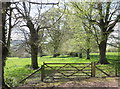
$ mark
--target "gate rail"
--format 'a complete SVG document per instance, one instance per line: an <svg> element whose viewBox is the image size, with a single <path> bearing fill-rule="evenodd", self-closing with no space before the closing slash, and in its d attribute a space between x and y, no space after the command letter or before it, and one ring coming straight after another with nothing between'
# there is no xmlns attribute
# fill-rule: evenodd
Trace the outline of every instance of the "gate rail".
<svg viewBox="0 0 120 89"><path fill-rule="evenodd" d="M57 73L63 76L68 78L72 76L77 76L82 77L80 76L93 77L103 77L103 76L107 77L105 76L109 77L113 76L117 76L117 72L119 72L115 69L117 68L112 68L113 70L109 72L113 72L113 75L112 75L106 71L108 69L104 67L103 68L102 70L102 66L105 66L103 65L98 65L98 64L94 62L88 63L45 63L45 61L41 67L42 68L41 73L41 81L44 81L45 78L51 76L54 78L55 74ZM98 76L98 74L102 74L102 76ZM64 73L68 71L69 71L69 73ZM45 72L47 71L50 73ZM70 72L71 71L73 72Z"/></svg>
<svg viewBox="0 0 120 89"><path fill-rule="evenodd" d="M98 64L94 62L88 63L47 63L43 62L43 65L32 73L20 81L19 83L21 83L32 76L33 75L37 73L39 71L41 71L40 75L41 74L40 78L41 76L41 81L44 82L44 80L48 77L52 76L54 80L54 76L60 76L65 77L69 79L71 77L73 77L74 80L74 77L97 77L97 76L99 77L103 77L103 75L108 77L115 76L119 76L120 71L119 71L118 67L115 66L115 68L110 68L113 70L109 73L106 70L108 69L104 67L103 68L101 67L105 65L98 65ZM99 74L104 74L101 76L97 75ZM111 72L113 72L113 75L110 74L112 74Z"/></svg>
<svg viewBox="0 0 120 89"><path fill-rule="evenodd" d="M88 63L45 63L45 61L41 67L41 81L44 81L45 78L50 76L54 77L52 76L56 76L56 74L65 78L66 76L69 80L70 78L71 77L75 76L75 77L79 76L80 78L80 76L91 77L95 77L95 63L94 62ZM50 72L51 70L51 73L47 73L46 71L48 70Z"/></svg>

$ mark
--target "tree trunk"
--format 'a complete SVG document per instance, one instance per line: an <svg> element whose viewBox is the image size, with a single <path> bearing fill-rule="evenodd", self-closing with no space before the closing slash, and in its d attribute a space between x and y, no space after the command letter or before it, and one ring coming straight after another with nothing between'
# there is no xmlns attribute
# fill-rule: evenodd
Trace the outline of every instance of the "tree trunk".
<svg viewBox="0 0 120 89"><path fill-rule="evenodd" d="M7 6L7 3L3 2L5 3L1 3L0 1L0 6L2 7L4 14L3 12L1 17L3 18L1 18L0 19L2 19L2 23L0 24L2 27L1 34L2 32L1 36L2 34L2 43L1 47L2 45L2 50L1 49L0 51L2 51L2 57L0 58L2 58L1 61L2 59L1 63L2 61L1 65L2 63L1 68L2 66L1 70L2 68L1 72L2 70L2 75L0 76L2 80L2 89L11 89L5 84L4 77L4 73L5 61L8 54L8 50L6 42L6 31L5 27L6 21L5 23L6 19L6 16L7 10L6 10L8 6L9 8L9 3ZM3 4L3 5L2 6L2 4ZM1 9L1 8L0 7L0 9ZM6 12L5 13L5 11L6 11ZM1 14L0 13L0 15L1 15Z"/></svg>
<svg viewBox="0 0 120 89"><path fill-rule="evenodd" d="M82 58L82 53L79 53L79 58Z"/></svg>
<svg viewBox="0 0 120 89"><path fill-rule="evenodd" d="M31 65L33 69L38 69L39 68L38 65L37 59L38 51L38 47L34 45L31 45Z"/></svg>
<svg viewBox="0 0 120 89"><path fill-rule="evenodd" d="M2 72L3 73L2 80L2 89L12 89L6 85L8 84L5 84L4 77L4 66Z"/></svg>
<svg viewBox="0 0 120 89"><path fill-rule="evenodd" d="M53 56L54 57L56 57L60 55L58 52L58 45L54 44L54 48L53 53L54 51Z"/></svg>
<svg viewBox="0 0 120 89"><path fill-rule="evenodd" d="M53 56L54 57L60 56L60 55L54 47L54 51Z"/></svg>
<svg viewBox="0 0 120 89"><path fill-rule="evenodd" d="M11 17L12 15L12 11L11 7L8 8L10 9L9 16L9 28L8 33L7 46L9 51L11 39L11 34L12 24L11 26L12 22L11 19L12 21Z"/></svg>
<svg viewBox="0 0 120 89"><path fill-rule="evenodd" d="M38 69L38 67L39 69L37 60L38 52L38 34L34 27L34 25L30 19L30 18L25 19L27 20L27 27L29 28L30 32L30 39L31 53L31 65L33 69Z"/></svg>
<svg viewBox="0 0 120 89"><path fill-rule="evenodd" d="M43 55L43 51L41 46L39 46L39 52L41 58Z"/></svg>
<svg viewBox="0 0 120 89"><path fill-rule="evenodd" d="M86 59L90 59L90 49L87 49L86 54Z"/></svg>
<svg viewBox="0 0 120 89"><path fill-rule="evenodd" d="M2 89L11 89L5 84L4 77L4 70L6 58L8 54L8 51L5 45L6 44L2 44ZM5 39L3 35L2 40L3 39ZM4 35L6 34L2 34ZM3 29L3 31L4 31L4 30Z"/></svg>
<svg viewBox="0 0 120 89"><path fill-rule="evenodd" d="M34 69L38 69L38 67L39 69L37 60L38 52L38 42L37 44L38 40L38 35L36 31L35 33L35 29L30 28L31 30L30 34L31 33L30 41L31 47L31 56L32 68Z"/></svg>
<svg viewBox="0 0 120 89"><path fill-rule="evenodd" d="M108 60L107 62L106 54L106 50L107 40L105 40L101 41L101 43L99 45L99 52L100 50L99 57L100 55L99 63L102 64L109 64Z"/></svg>
<svg viewBox="0 0 120 89"><path fill-rule="evenodd" d="M8 35L7 39L8 37L7 41L6 45L7 43L7 46L8 50L10 50L10 45L11 39L11 35L12 23L12 18L11 20L12 15L12 11L11 7L8 8L10 9L9 12L10 10L9 15L9 26ZM10 56L10 51L9 51L8 52L8 56Z"/></svg>

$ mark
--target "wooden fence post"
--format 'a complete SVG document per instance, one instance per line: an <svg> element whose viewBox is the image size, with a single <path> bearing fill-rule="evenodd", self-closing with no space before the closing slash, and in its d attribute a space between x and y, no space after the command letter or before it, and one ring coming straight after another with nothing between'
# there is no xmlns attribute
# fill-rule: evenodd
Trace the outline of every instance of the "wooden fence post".
<svg viewBox="0 0 120 89"><path fill-rule="evenodd" d="M45 75L44 66L44 62L42 66L41 64L41 80L43 83Z"/></svg>
<svg viewBox="0 0 120 89"><path fill-rule="evenodd" d="M91 62L91 77L95 77L96 70L95 65L96 67L95 62Z"/></svg>

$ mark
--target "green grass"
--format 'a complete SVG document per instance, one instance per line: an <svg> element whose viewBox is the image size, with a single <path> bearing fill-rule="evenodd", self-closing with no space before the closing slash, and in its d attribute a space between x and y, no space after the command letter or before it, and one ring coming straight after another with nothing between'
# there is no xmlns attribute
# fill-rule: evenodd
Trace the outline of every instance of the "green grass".
<svg viewBox="0 0 120 89"><path fill-rule="evenodd" d="M120 52L107 52L106 55L108 56L106 56L109 62L111 62L111 63L119 59L120 55L119 56ZM93 60L98 59L99 59L99 53L91 53L91 57Z"/></svg>
<svg viewBox="0 0 120 89"><path fill-rule="evenodd" d="M35 70L30 69L31 59L29 58L23 58L13 57L9 57L6 62L5 71L5 81L11 86L17 86L18 82L19 81L29 74L33 72ZM38 57L38 63L40 67L43 63L43 62L52 63L89 63L93 61L98 61L99 58L98 53L91 53L91 58L92 59L88 60L84 58L73 57L69 57L65 55L66 56L62 56L54 58L50 56ZM118 58L118 53L116 52L108 52L107 54L107 58L110 63L114 63L116 59L117 60Z"/></svg>

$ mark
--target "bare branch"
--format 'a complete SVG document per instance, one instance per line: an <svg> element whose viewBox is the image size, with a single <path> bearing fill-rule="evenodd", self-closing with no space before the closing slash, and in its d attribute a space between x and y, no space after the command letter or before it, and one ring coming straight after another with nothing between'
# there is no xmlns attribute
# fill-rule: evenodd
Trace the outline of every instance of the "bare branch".
<svg viewBox="0 0 120 89"><path fill-rule="evenodd" d="M32 4L44 5L58 5L60 3L44 3L40 2L42 3L37 2L33 2L27 1Z"/></svg>

